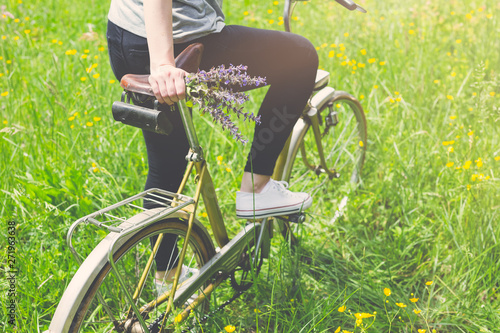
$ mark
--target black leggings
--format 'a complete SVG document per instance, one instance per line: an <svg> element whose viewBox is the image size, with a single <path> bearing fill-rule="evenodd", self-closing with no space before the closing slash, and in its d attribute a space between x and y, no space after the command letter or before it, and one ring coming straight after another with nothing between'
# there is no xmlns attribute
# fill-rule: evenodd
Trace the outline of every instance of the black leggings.
<svg viewBox="0 0 500 333"><path fill-rule="evenodd" d="M261 124L256 126L253 140L244 170L250 172L252 164L254 174L272 175L277 158L302 111L312 91L318 64L318 58L314 46L306 39L301 36L290 33L237 26L225 26L220 33L213 34L182 44L175 44L175 56L192 43L200 42L205 46L200 68L208 71L211 67L223 64L227 67L231 64L248 66L247 73L252 76L266 77L269 89L262 103L258 113L261 117ZM189 147L178 113L169 113L170 120L174 126L173 132L169 136L143 131L147 149L149 169L145 188L160 188L176 193L186 167L185 157ZM150 74L150 67L147 40L108 22L107 36L111 66L115 75L119 81L125 74ZM157 270L165 270L172 250L176 251L175 240L167 237L163 242L157 261ZM147 209L154 206L144 204Z"/></svg>

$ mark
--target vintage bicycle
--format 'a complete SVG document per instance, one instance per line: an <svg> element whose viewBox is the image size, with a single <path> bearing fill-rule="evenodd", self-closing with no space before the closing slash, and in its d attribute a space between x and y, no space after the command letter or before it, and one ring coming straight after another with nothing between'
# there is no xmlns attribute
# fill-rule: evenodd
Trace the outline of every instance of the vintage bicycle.
<svg viewBox="0 0 500 333"><path fill-rule="evenodd" d="M249 221L236 236L229 238L203 151L198 141L191 113L185 101L180 101L178 107L189 142L190 149L186 158L189 162L185 175L177 193L156 189L150 189L77 220L70 228L67 238L68 245L80 266L63 295L47 332L163 332L180 329L190 331L211 310L208 300L219 285L229 279L235 294L217 308L222 308L250 287L264 260L270 256L270 240L276 230L293 239L289 222L303 222L305 213ZM273 179L287 181L306 171L326 175L329 181L359 184L367 146L367 126L362 106L352 95L329 87L329 72L318 70L313 94L302 116L296 124L276 164ZM163 133L168 132L169 123L163 111L130 104L131 100L143 99L153 95L146 76L126 75L121 83L125 91L121 101L112 104L115 119L127 124ZM154 258L164 234L176 235L179 251L170 259L178 268L183 267L191 271L193 275L180 279L182 270L177 268L174 278L158 291L154 283ZM90 224L107 232L106 236L83 261L73 245L74 234L79 227ZM203 52L203 44L193 44L177 57L175 65L189 72L197 71ZM202 197L211 232L195 217ZM290 21L294 0L286 0L284 10L285 29L290 32ZM361 7L349 0L335 0L346 8L366 12ZM193 176L196 184L193 197L183 194ZM153 202L159 207L147 210L141 207L143 201ZM151 248L149 239L153 236L158 236L155 246ZM300 151L302 156L303 166L295 162Z"/></svg>

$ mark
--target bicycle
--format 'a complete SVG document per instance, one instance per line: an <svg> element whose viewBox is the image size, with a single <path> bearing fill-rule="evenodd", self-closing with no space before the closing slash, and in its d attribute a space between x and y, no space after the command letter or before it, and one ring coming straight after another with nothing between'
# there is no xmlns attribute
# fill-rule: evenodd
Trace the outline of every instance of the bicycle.
<svg viewBox="0 0 500 333"><path fill-rule="evenodd" d="M80 267L61 298L47 333L88 331L99 332L161 332L170 330L183 322L192 323L196 319L188 320L190 313L206 313L209 298L215 288L228 278L236 292L229 302L251 286L252 278L259 273L263 260L270 256L270 241L275 226L282 234L292 237L289 222L302 222L306 215L302 213L250 222L233 238L229 239L207 164L197 138L190 111L183 100L178 105L191 149L186 157L190 163L177 193L156 189L148 190L86 216L73 223L68 233L67 242ZM328 87L329 73L318 69L314 91L307 106L289 138L276 164L273 179L289 181L299 149L306 169L317 174L326 174L328 179L348 177L350 183L358 184L366 152L367 132L365 116L360 103L350 94ZM128 75L121 80L125 90L121 101L113 104L115 119L127 124L164 133L169 131L169 122L157 108L150 109L130 104L131 99L140 99L153 95L146 76ZM160 293L153 290L153 260L164 234L176 235L180 254L176 255L177 267L197 268L196 272L184 281L180 281L181 269L177 269L169 290ZM78 226L89 223L110 232L83 261L71 242ZM176 58L177 66L189 72L197 71L204 45L194 43ZM218 251L214 246L211 236L203 224L194 217L202 196ZM196 170L196 188L193 198L182 194L193 171ZM293 0L286 0L284 9L285 29L289 31ZM350 10L365 11L351 0L335 0ZM153 201L160 207L148 210L142 209L140 200ZM158 240L152 249L149 243L149 239L158 234ZM311 156L310 143L316 147L317 156ZM304 139L309 132L315 140Z"/></svg>

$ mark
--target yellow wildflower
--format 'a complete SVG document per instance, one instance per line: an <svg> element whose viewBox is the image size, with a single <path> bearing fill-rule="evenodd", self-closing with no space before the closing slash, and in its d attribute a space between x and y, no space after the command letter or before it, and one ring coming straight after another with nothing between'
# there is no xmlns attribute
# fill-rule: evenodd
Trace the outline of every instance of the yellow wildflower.
<svg viewBox="0 0 500 333"><path fill-rule="evenodd" d="M447 97L446 95L447 99L452 100L454 99L452 95L447 95Z"/></svg>
<svg viewBox="0 0 500 333"><path fill-rule="evenodd" d="M427 281L425 284L429 286L433 284L433 281Z"/></svg>
<svg viewBox="0 0 500 333"><path fill-rule="evenodd" d="M366 318L373 317L375 316L373 314L365 313L357 313L355 314L356 322L356 326L360 326L362 324L362 320Z"/></svg>
<svg viewBox="0 0 500 333"><path fill-rule="evenodd" d="M385 61L381 61L379 64L381 66L383 66L387 63Z"/></svg>
<svg viewBox="0 0 500 333"><path fill-rule="evenodd" d="M344 306L346 305L342 306L338 308L338 312L342 312L341 313L345 311L346 310L346 306Z"/></svg>
<svg viewBox="0 0 500 333"><path fill-rule="evenodd" d="M418 329L418 333L424 333L427 331L424 329Z"/></svg>
<svg viewBox="0 0 500 333"><path fill-rule="evenodd" d="M97 122L101 120L101 117L96 117L98 116L94 117L93 118L94 122Z"/></svg>
<svg viewBox="0 0 500 333"><path fill-rule="evenodd" d="M183 319L182 315L180 314L178 314L175 318L175 320L173 320L177 323L180 323Z"/></svg>
<svg viewBox="0 0 500 333"><path fill-rule="evenodd" d="M409 300L413 303L417 302L419 299L420 298L412 298Z"/></svg>
<svg viewBox="0 0 500 333"><path fill-rule="evenodd" d="M421 310L414 309L413 312L418 315L420 312L421 314Z"/></svg>
<svg viewBox="0 0 500 333"><path fill-rule="evenodd" d="M86 125L88 127L92 127L93 125L93 123L91 122L87 122Z"/></svg>
<svg viewBox="0 0 500 333"><path fill-rule="evenodd" d="M390 296L391 294L391 290L388 288L384 288L384 289L383 291L386 296Z"/></svg>
<svg viewBox="0 0 500 333"><path fill-rule="evenodd" d="M364 313L356 313L355 316L357 318L366 319L364 318L374 317L374 314Z"/></svg>
<svg viewBox="0 0 500 333"><path fill-rule="evenodd" d="M495 161L500 161L500 156L497 156L493 159L495 159Z"/></svg>
<svg viewBox="0 0 500 333"><path fill-rule="evenodd" d="M100 77L100 75L101 74L97 73L92 76L96 79Z"/></svg>
<svg viewBox="0 0 500 333"><path fill-rule="evenodd" d="M465 169L469 169L472 163L472 161L466 161L463 167Z"/></svg>
<svg viewBox="0 0 500 333"><path fill-rule="evenodd" d="M452 167L454 164L454 162L448 162L446 165L446 167Z"/></svg>
<svg viewBox="0 0 500 333"><path fill-rule="evenodd" d="M489 93L490 96L493 97L497 94L496 93L492 91L492 92Z"/></svg>
<svg viewBox="0 0 500 333"><path fill-rule="evenodd" d="M467 133L468 136L472 136L474 133L475 132L471 131Z"/></svg>
<svg viewBox="0 0 500 333"><path fill-rule="evenodd" d="M375 58L371 58L367 60L369 61L368 62L371 64L375 62L377 60Z"/></svg>
<svg viewBox="0 0 500 333"><path fill-rule="evenodd" d="M363 141L359 141L359 146L361 147L365 146L364 145Z"/></svg>
<svg viewBox="0 0 500 333"><path fill-rule="evenodd" d="M360 49L360 53L363 55L366 55L367 53L366 49L362 49L361 51Z"/></svg>
<svg viewBox="0 0 500 333"><path fill-rule="evenodd" d="M232 325L228 325L224 328L226 332L230 333L235 331L236 327Z"/></svg>
<svg viewBox="0 0 500 333"><path fill-rule="evenodd" d="M403 303L396 303L397 306L401 308L403 308L407 307L407 305Z"/></svg>
<svg viewBox="0 0 500 333"><path fill-rule="evenodd" d="M3 92L0 94L0 96L4 97L8 96L9 92L7 91Z"/></svg>

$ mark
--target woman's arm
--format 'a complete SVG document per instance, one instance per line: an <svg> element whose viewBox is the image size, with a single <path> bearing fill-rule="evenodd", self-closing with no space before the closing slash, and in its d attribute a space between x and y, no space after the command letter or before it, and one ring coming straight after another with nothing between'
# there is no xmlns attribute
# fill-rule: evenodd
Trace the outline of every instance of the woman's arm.
<svg viewBox="0 0 500 333"><path fill-rule="evenodd" d="M149 80L155 95L160 103L172 104L180 100L185 98L185 86L184 77L186 73L182 70L175 67L173 38L172 25L172 0L144 0L144 10L146 31L150 56L150 67L151 73Z"/></svg>

